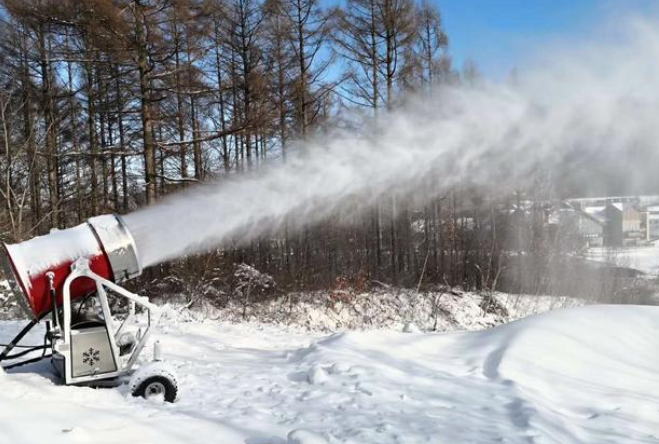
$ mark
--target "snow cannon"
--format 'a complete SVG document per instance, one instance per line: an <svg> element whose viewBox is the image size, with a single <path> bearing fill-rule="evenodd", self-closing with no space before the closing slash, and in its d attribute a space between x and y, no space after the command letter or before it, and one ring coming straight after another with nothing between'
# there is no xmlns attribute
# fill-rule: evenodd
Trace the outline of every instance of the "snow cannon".
<svg viewBox="0 0 659 444"><path fill-rule="evenodd" d="M177 384L175 374L162 360L159 342L154 342L154 357L152 362L138 364L138 359L160 318L160 310L146 298L128 291L118 284L141 275L142 270L135 241L121 217L117 215L103 215L89 219L86 223L64 230L54 230L50 233L18 244L4 245L4 254L0 260L13 293L29 322L0 353L0 362L8 360L5 370L50 358L56 373L65 385L116 386L128 383L133 396L155 397L172 402L177 398ZM20 341L45 318L46 329L43 345L21 346ZM146 316L137 316L138 306ZM11 353L16 348L24 350Z"/></svg>
<svg viewBox="0 0 659 444"><path fill-rule="evenodd" d="M62 305L64 283L72 271L72 265L81 258L86 261L90 270L99 276L117 283L139 276L141 271L134 239L120 216L114 215L104 215L89 219L87 223L65 230L54 230L50 234L12 245L4 244L5 253L2 264L8 281L22 309L28 317L39 319L53 310L52 298L50 292L51 286L55 291L57 305ZM72 282L69 288L71 302L78 300L95 290L96 285L93 279L82 277Z"/></svg>

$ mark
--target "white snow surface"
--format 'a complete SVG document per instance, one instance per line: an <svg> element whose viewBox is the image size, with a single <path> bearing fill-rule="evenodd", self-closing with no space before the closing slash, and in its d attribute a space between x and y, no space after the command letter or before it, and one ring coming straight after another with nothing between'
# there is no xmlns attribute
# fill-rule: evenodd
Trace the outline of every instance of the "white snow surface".
<svg viewBox="0 0 659 444"><path fill-rule="evenodd" d="M616 266L636 269L650 276L655 276L659 275L659 245L649 245L651 246L621 248L617 249L601 248L591 248L586 256L587 259Z"/></svg>
<svg viewBox="0 0 659 444"><path fill-rule="evenodd" d="M552 311L483 331L447 333L407 333L391 330L352 331L328 335L280 325L203 321L184 322L171 318L158 329L165 359L179 373L179 401L174 404L156 404L127 396L125 386L114 390L55 385L46 362L0 374L0 442L14 443L203 443L242 444L387 443L659 443L659 308L632 306L590 306ZM4 321L0 323L0 339L5 340L22 325L18 322ZM38 343L41 334L34 332L29 339Z"/></svg>

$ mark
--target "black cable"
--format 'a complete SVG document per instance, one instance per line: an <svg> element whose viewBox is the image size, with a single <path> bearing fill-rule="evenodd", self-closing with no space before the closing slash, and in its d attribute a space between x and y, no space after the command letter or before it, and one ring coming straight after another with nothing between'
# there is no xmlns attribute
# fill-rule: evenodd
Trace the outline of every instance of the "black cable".
<svg viewBox="0 0 659 444"><path fill-rule="evenodd" d="M32 351L42 350L46 348L46 337L43 346L24 346L18 344L21 340L41 319L47 315L47 312L35 319L32 319L16 336L11 342L5 345L2 345L3 349L0 353L0 361L15 358L26 354ZM24 351L14 355L10 355L11 349L18 348L27 349Z"/></svg>
<svg viewBox="0 0 659 444"><path fill-rule="evenodd" d="M29 348L40 347L39 345L14 345L13 348L22 348L26 349ZM0 344L0 347L6 347L10 344Z"/></svg>
<svg viewBox="0 0 659 444"><path fill-rule="evenodd" d="M46 349L53 344L49 344L49 333L47 330L44 334L44 339L43 346L44 352L43 350L42 358L44 358L46 354Z"/></svg>
<svg viewBox="0 0 659 444"><path fill-rule="evenodd" d="M7 370L28 364L41 361L42 360L51 356L51 354L46 355L45 353L44 355L43 355L39 357L30 359L16 363L5 366L2 366L3 370Z"/></svg>
<svg viewBox="0 0 659 444"><path fill-rule="evenodd" d="M38 345L23 345L7 343L0 343L0 348L5 347L12 346L12 349L15 348L29 349L30 348L41 347ZM44 347L47 343L47 332L44 336Z"/></svg>
<svg viewBox="0 0 659 444"><path fill-rule="evenodd" d="M83 307L85 303L87 303L92 296L95 296L96 293L95 292L91 292L85 296L79 303L77 311L77 317L80 318L80 315Z"/></svg>
<svg viewBox="0 0 659 444"><path fill-rule="evenodd" d="M57 301L57 296L53 281L55 274L51 271L47 273L50 286L51 307L52 319L54 323L56 328L59 329L61 324L60 323L58 308Z"/></svg>
<svg viewBox="0 0 659 444"><path fill-rule="evenodd" d="M3 370L7 370L43 360L44 359L52 356L52 354L46 354L48 348L50 348L48 333L47 331L44 335L44 341L43 346L35 346L30 349L23 352L17 353L13 355L7 356L3 359L11 360L20 357L33 351L36 351L43 348L43 352L41 356L16 363L10 364L2 367ZM23 348L27 348L29 346L20 346Z"/></svg>
<svg viewBox="0 0 659 444"><path fill-rule="evenodd" d="M38 321L37 319L33 319L23 328L9 344L5 346L2 352L0 352L0 361L5 360L13 348L17 346L21 339L36 325Z"/></svg>
<svg viewBox="0 0 659 444"><path fill-rule="evenodd" d="M48 343L48 336L47 332L44 336L44 341L43 345L39 346L30 346L32 347L25 346L21 346L21 348L28 348L27 350L11 355L7 355L4 359L9 360L13 360L19 358L28 354L35 351L43 350L42 356L17 363L11 364L7 366L1 367L6 370L12 368L27 364L33 362L37 362L48 357L52 354L46 355L47 349L51 347Z"/></svg>
<svg viewBox="0 0 659 444"><path fill-rule="evenodd" d="M45 346L38 346L19 352L15 353L11 355L8 355L3 359L8 360L13 360L19 358L28 354L32 352L40 350L44 350L49 347Z"/></svg>

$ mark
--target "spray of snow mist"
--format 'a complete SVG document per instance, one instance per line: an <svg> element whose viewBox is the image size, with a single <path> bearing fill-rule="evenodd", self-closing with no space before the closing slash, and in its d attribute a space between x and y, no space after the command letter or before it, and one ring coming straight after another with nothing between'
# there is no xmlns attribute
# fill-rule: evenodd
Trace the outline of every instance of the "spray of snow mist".
<svg viewBox="0 0 659 444"><path fill-rule="evenodd" d="M514 83L482 83L470 86L437 86L430 97L409 99L396 111L379 117L377 123L356 131L338 130L302 144L298 154L239 178L199 186L169 197L154 205L130 214L125 218L135 237L144 266L231 243L244 243L287 225L290 230L295 230L337 214L368 209L386 195L421 203L449 187L466 183L494 188L511 188L527 182L540 170L574 169L575 162L596 163L604 152L625 159L630 150L643 154L640 164L646 166L644 170L629 172L630 180L653 174L659 152L659 36L656 24L632 21L614 45L583 44L576 50L552 52L552 60L526 72Z"/></svg>

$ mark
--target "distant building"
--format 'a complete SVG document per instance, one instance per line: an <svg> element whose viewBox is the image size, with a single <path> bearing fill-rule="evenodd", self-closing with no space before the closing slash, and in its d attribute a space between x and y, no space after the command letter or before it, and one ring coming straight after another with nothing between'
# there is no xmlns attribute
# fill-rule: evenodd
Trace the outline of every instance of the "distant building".
<svg viewBox="0 0 659 444"><path fill-rule="evenodd" d="M641 230L641 214L632 203L609 203L604 210L605 219L604 234L604 246L619 247L633 245L637 245L641 239L645 238Z"/></svg>
<svg viewBox="0 0 659 444"><path fill-rule="evenodd" d="M552 202L551 206L547 210L548 218L546 222L547 227L552 237L565 239L569 242L579 242L590 247L598 246L613 247L642 246L654 241L659 241L659 196L638 196L607 197L587 198L575 198Z"/></svg>
<svg viewBox="0 0 659 444"><path fill-rule="evenodd" d="M659 205L659 195L642 195L638 196L619 196L599 197L577 198L569 198L564 201L576 209L583 209L587 207L605 206L612 203L618 203L631 204L641 208L644 208L651 205Z"/></svg>
<svg viewBox="0 0 659 444"><path fill-rule="evenodd" d="M623 244L623 212L613 205L607 205L604 211L605 216L604 239L604 245L608 247L621 247Z"/></svg>
<svg viewBox="0 0 659 444"><path fill-rule="evenodd" d="M603 246L604 225L601 220L594 217L587 213L579 211L577 214L577 221L579 233L586 241L589 247L599 247Z"/></svg>
<svg viewBox="0 0 659 444"><path fill-rule="evenodd" d="M646 209L645 217L645 223L646 241L654 241L659 239L659 206L651 206Z"/></svg>
<svg viewBox="0 0 659 444"><path fill-rule="evenodd" d="M606 221L606 205L600 206L591 206L583 207L583 212L587 214L591 217L597 220L603 225Z"/></svg>
<svg viewBox="0 0 659 444"><path fill-rule="evenodd" d="M548 219L548 223L550 231L554 236L575 236L581 240L582 245L590 247L599 247L603 246L604 240L604 222L588 212L567 207L552 211Z"/></svg>

